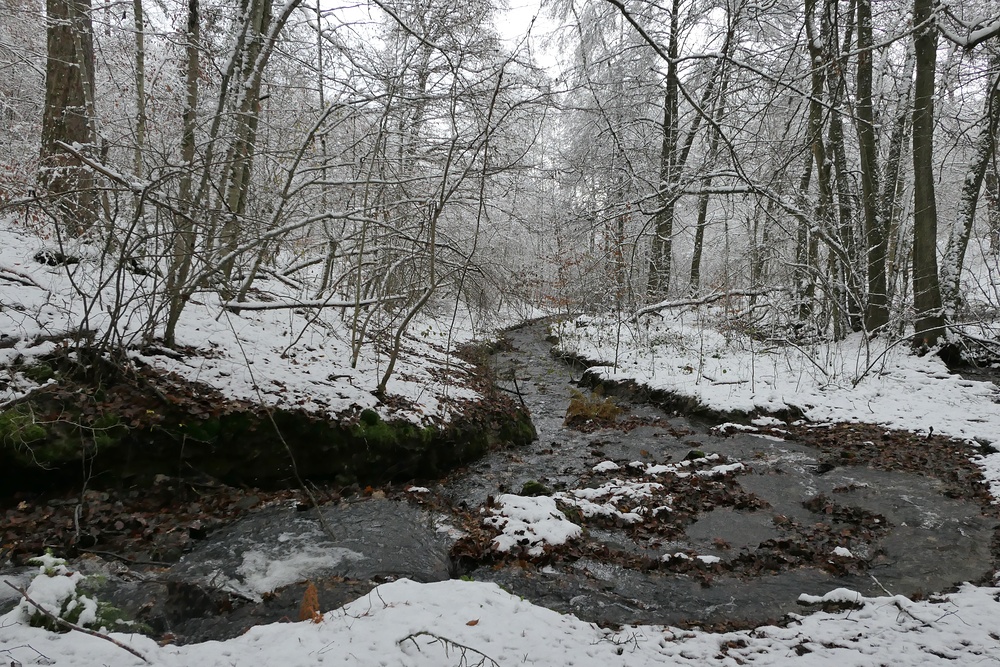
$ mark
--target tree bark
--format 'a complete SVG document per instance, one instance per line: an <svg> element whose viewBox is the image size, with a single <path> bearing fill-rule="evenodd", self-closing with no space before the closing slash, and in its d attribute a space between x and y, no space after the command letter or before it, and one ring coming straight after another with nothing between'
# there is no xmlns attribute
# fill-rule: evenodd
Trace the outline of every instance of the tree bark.
<svg viewBox="0 0 1000 667"><path fill-rule="evenodd" d="M142 176L144 171L143 164L147 121L145 93L145 59L144 36L144 16L142 0L133 0L134 27L135 33L135 59L136 107L136 128L134 160L134 170L136 176Z"/></svg>
<svg viewBox="0 0 1000 667"><path fill-rule="evenodd" d="M996 136L1000 122L1000 54L992 57L993 73L985 98L983 119L979 128L979 135L974 144L974 154L967 168L955 219L941 265L941 290L946 315L950 321L954 321L961 306L961 275L968 244L973 230L979 196L987 171L995 156Z"/></svg>
<svg viewBox="0 0 1000 667"><path fill-rule="evenodd" d="M664 297L669 289L671 274L672 252L672 242L675 208L675 199L671 186L676 176L675 171L679 168L677 151L678 139L679 82L676 61L679 49L679 11L680 0L673 0L671 9L666 84L664 103L658 196L659 207L654 217L654 231L649 268L647 295L652 298Z"/></svg>
<svg viewBox="0 0 1000 667"><path fill-rule="evenodd" d="M40 182L53 199L62 229L71 236L78 236L89 230L96 221L98 210L92 173L76 158L60 147L60 143L93 147L95 140L91 115L94 96L94 58L90 0L47 0L47 48L45 104L43 113Z"/></svg>
<svg viewBox="0 0 1000 667"><path fill-rule="evenodd" d="M887 296L886 264L888 231L887 220L879 216L878 207L879 175L878 156L872 98L873 70L872 54L873 38L871 0L858 0L857 11L858 43L856 115L858 120L858 133L867 271L867 306L865 312L865 329L870 332L878 331L888 323L889 314Z"/></svg>
<svg viewBox="0 0 1000 667"><path fill-rule="evenodd" d="M200 0L188 0L188 9L186 43L186 93L182 116L181 157L185 167L179 186L179 212L174 215L174 237L170 271L167 277L167 295L169 305L164 337L166 346L174 346L176 326L187 299L188 288L187 284L193 262L196 231L190 213L193 208L193 165L195 154L200 62L199 48L200 36Z"/></svg>
<svg viewBox="0 0 1000 667"><path fill-rule="evenodd" d="M914 25L923 27L914 32L915 70L912 141L913 145L914 198L914 221L912 263L913 299L915 318L914 347L934 346L944 337L945 327L936 256L937 224L933 161L934 99L938 36L937 29L933 22L934 0L914 0Z"/></svg>

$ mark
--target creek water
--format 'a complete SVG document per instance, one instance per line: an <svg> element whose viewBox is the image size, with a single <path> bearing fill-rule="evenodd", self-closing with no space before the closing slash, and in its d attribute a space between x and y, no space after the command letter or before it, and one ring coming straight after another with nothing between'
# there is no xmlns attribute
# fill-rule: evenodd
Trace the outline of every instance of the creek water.
<svg viewBox="0 0 1000 667"><path fill-rule="evenodd" d="M625 405L632 414L663 417L665 425L640 427L627 432L610 429L587 434L565 428L562 421L582 371L553 357L541 323L510 332L511 351L496 355L497 374L507 388L518 393L530 410L540 438L529 450L493 453L444 485L455 500L476 507L489 495L505 490L518 491L526 481L536 480L554 489L570 488L600 460L629 461L648 459L677 462L693 450L719 454L747 465L737 479L741 487L766 501L770 507L755 512L721 508L701 514L687 529L683 541L659 546L659 554L684 549L725 559L742 552L752 552L768 540L781 540L785 532L774 517L785 517L804 525L827 520L802 504L820 495L835 497L838 504L885 516L891 528L857 557L869 558L872 567L863 575L836 576L818 568L806 567L760 576L714 576L709 586L690 576L642 571L585 559L528 570L518 564L477 569L472 577L492 581L531 601L593 621L617 623L763 623L803 609L796 604L800 593L821 595L836 587L847 587L865 594L916 594L941 590L960 582L978 580L993 569L990 545L997 522L984 516L977 504L944 496L943 485L932 477L860 467L824 468L818 451L808 446L750 433L716 436L707 424L661 413L647 405ZM590 539L605 540L616 549L649 551L649 545L631 540L623 531L591 531Z"/></svg>
<svg viewBox="0 0 1000 667"><path fill-rule="evenodd" d="M313 512L299 512L292 506L260 509L203 540L176 564L164 570L142 572L119 564L80 562L79 568L107 576L105 598L179 642L231 637L258 623L297 618L305 578L317 583L322 608L331 608L368 592L376 583L401 577L434 582L463 574L498 584L532 602L600 623L760 624L803 609L796 604L800 593L821 594L843 586L867 594L916 594L942 590L961 582L979 580L994 569L990 548L996 526L976 504L944 496L942 484L931 477L859 467L821 467L819 451L802 444L749 433L719 436L706 424L663 413L653 406L620 402L630 415L661 421L629 430L605 429L583 434L562 424L573 392L579 390L580 369L553 357L545 325L537 323L509 332L510 349L494 356L497 380L529 408L539 436L530 447L496 452L430 486L432 492L474 512L492 496L516 492L531 480L557 491L580 487L600 461L678 462L694 450L745 463L734 479L741 489L764 501L754 511L722 506L698 514L679 537L666 543L630 531L591 527L583 538L619 554L636 554L651 560L680 551L727 560L788 538L790 525L807 526L830 519L806 507L810 498L835 495L838 505L884 519L889 527L856 548L869 565L862 573L836 575L818 567L800 567L754 576L721 573L710 577L627 566L623 560L582 557L542 565L503 561L458 570L448 554L460 535L454 516L386 498L366 498L322 507L326 531Z"/></svg>

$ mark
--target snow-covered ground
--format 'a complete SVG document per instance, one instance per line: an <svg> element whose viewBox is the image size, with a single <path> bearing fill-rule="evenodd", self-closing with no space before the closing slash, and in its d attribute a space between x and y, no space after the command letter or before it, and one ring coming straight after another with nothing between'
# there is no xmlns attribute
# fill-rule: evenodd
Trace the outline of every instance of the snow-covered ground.
<svg viewBox="0 0 1000 667"><path fill-rule="evenodd" d="M0 658L5 664L83 667L154 665L182 667L339 664L355 666L566 665L828 665L832 666L1000 664L1000 588L964 585L955 592L915 602L899 596L867 598L843 589L802 603L840 608L796 617L786 626L720 634L658 626L641 626L610 630L529 603L490 584L458 580L427 584L402 580L382 585L342 608L326 611L321 621L257 626L237 639L184 646L162 646L139 634L112 631L111 638L143 655L143 660L103 638L75 632L60 634L29 626L27 602L0 618ZM1000 411L993 386L952 377L934 356L912 357L903 346L873 347L859 337L821 348L767 348L735 333L715 331L690 316L632 328L607 319L569 325L559 332L565 349L608 364L600 372L610 379L628 379L693 397L719 409L767 412L793 406L815 421L857 420L993 442L1000 438ZM333 413L350 406L374 406L371 394L386 360L368 348L356 368L349 366L350 340L333 313L322 335L307 324L311 311L249 311L229 315L208 295L198 295L183 317L178 341L201 351L197 361L144 352L142 360L229 392L234 397L299 405ZM80 328L89 307L88 328L106 332L116 290L93 284L101 257L78 247L83 260L73 271L42 265L31 259L40 248L35 234L0 223L0 333L20 341L0 350L0 365L49 352L58 342L33 344L32 338ZM429 323L407 343L411 350L389 391L427 405L429 415L443 416L447 397L464 390L442 383L434 368L450 362L428 345L464 336ZM538 543L572 539L577 529L543 499L503 496L500 510L485 518L502 531L511 526L532 533ZM126 274L127 314L117 319L118 335L126 339L141 333L150 278ZM616 511L613 499L640 495L652 489L617 486L570 498L582 509ZM38 580L28 593L40 604L57 604L72 592L78 577L54 571L56 581ZM287 572L274 573L261 561L258 573L244 572L262 592L287 582ZM18 373L7 378L0 405L30 388L29 379ZM978 457L1000 498L1000 455ZM265 285L272 299L301 298L278 280ZM76 598L88 619L95 609L89 600ZM669 474L688 474L675 466Z"/></svg>
<svg viewBox="0 0 1000 667"><path fill-rule="evenodd" d="M445 352L498 324L473 317L466 309L455 312L446 304L431 305L412 323L386 394L405 400L391 402L396 412L373 394L388 364L387 345L372 345L375 327L384 327L379 339L390 341L396 322L387 315L379 321L352 320L353 309L293 307L242 311L238 315L224 308L216 292L196 292L180 315L175 342L189 351L181 356L143 342L153 318L163 319L162 278L117 270L96 247L74 240L59 241L9 219L0 219L0 368L8 368L15 359L37 359L53 352L74 332L86 331L99 341L105 336L128 345L133 359L220 391L234 399L331 415L371 408L389 417L421 421L447 420L455 399L475 398L476 394L463 385L464 362ZM260 307L314 302L306 284L293 278L263 275L254 285L253 299ZM0 406L17 399L38 386L22 373L7 372L0 380ZM52 266L36 261L35 255L43 250L62 252L80 259L76 264ZM353 330L367 330L356 363L352 365ZM420 404L417 410L407 409L407 404ZM152 332L161 335L162 326Z"/></svg>
<svg viewBox="0 0 1000 667"><path fill-rule="evenodd" d="M907 340L868 339L857 333L841 341L803 346L763 343L737 331L722 331L714 325L724 319L711 311L689 312L667 312L665 317L647 316L635 321L589 317L556 326L562 351L602 364L588 370L602 379L617 382L631 381L648 388L691 398L711 410L755 414L778 413L792 408L813 423L860 422L923 433L932 432L975 443L1000 445L1000 393L993 383L969 380L951 373L936 354L913 355ZM1000 498L1000 453L976 456L995 496Z"/></svg>
<svg viewBox="0 0 1000 667"><path fill-rule="evenodd" d="M259 626L232 640L182 646L161 646L139 634L112 633L111 637L141 654L149 664L165 667L349 665L355 667L413 666L422 667L535 665L584 667L690 665L810 665L849 666L988 665L1000 662L1000 642L997 638L996 620L1000 615L1000 588L964 586L954 593L915 603L902 596L867 598L840 588L820 598L803 597L802 603L838 605L844 611L819 612L798 617L786 627L763 626L747 632L711 633L658 626L627 626L614 631L536 606L487 583L456 581L423 584L402 580L382 585L364 597L323 615L322 621ZM58 665L68 667L121 667L144 664L139 658L105 640L76 632L57 634L27 626L18 609L0 618L0 658L16 665Z"/></svg>

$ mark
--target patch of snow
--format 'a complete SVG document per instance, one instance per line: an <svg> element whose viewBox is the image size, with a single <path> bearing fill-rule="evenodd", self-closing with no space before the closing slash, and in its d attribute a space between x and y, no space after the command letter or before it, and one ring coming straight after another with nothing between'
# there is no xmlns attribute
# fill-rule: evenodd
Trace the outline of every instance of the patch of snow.
<svg viewBox="0 0 1000 667"><path fill-rule="evenodd" d="M730 431L755 432L758 430L756 427L732 422L727 422L713 427L712 430L722 434L724 434Z"/></svg>
<svg viewBox="0 0 1000 667"><path fill-rule="evenodd" d="M555 499L547 496L528 497L510 494L503 494L497 500L500 507L492 510L493 516L487 517L483 520L484 524L500 530L501 534L493 539L494 548L501 552L508 552L516 547L525 549L529 555L542 555L545 545L561 545L582 535L582 529L577 525L569 521L556 505Z"/></svg>

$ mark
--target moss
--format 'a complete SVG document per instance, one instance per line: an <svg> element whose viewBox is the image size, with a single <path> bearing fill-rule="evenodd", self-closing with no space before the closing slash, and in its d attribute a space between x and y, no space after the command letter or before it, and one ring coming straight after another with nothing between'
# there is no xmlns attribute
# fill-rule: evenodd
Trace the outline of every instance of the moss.
<svg viewBox="0 0 1000 667"><path fill-rule="evenodd" d="M95 447L99 450L110 448L120 443L123 437L127 434L128 430L121 422L120 418L116 415L112 414L105 414L97 418L89 429L92 433L93 440Z"/></svg>
<svg viewBox="0 0 1000 667"><path fill-rule="evenodd" d="M525 496L547 496L552 494L552 490L544 484L534 480L528 480L523 485L520 492L520 495Z"/></svg>
<svg viewBox="0 0 1000 667"><path fill-rule="evenodd" d="M360 415L360 423L366 426L374 426L378 424L382 421L380 416L374 409L363 409Z"/></svg>
<svg viewBox="0 0 1000 667"><path fill-rule="evenodd" d="M44 362L40 362L23 368L21 372L27 378L39 384L43 384L57 375L52 366Z"/></svg>
<svg viewBox="0 0 1000 667"><path fill-rule="evenodd" d="M36 422L32 414L23 411L19 406L0 413L0 442L7 446L31 445L42 440L46 437L46 431L44 427Z"/></svg>

